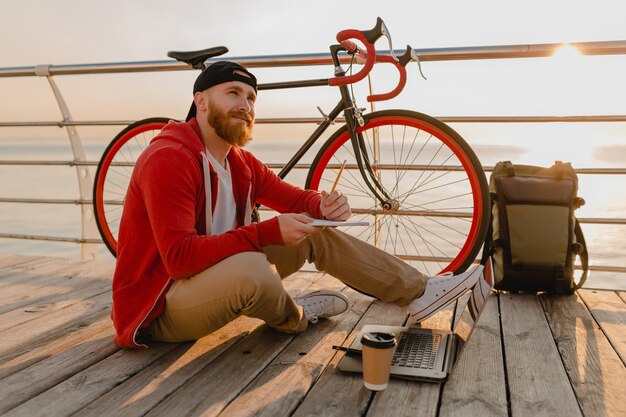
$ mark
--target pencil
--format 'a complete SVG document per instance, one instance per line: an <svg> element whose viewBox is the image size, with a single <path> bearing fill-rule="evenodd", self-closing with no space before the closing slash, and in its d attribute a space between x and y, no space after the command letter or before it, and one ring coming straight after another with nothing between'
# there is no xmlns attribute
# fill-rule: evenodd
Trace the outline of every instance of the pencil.
<svg viewBox="0 0 626 417"><path fill-rule="evenodd" d="M337 176L329 193L330 194L334 191L336 187L344 169L347 160L344 160L339 171ZM326 226L325 226L321 229L324 230L326 229Z"/></svg>
<svg viewBox="0 0 626 417"><path fill-rule="evenodd" d="M334 182L329 194L333 192L335 189L341 176L347 161L348 160L344 160L342 164L338 174Z"/></svg>
<svg viewBox="0 0 626 417"><path fill-rule="evenodd" d="M355 349L341 346L334 345L333 344L332 349L346 352L346 355L356 357L362 357L362 350Z"/></svg>

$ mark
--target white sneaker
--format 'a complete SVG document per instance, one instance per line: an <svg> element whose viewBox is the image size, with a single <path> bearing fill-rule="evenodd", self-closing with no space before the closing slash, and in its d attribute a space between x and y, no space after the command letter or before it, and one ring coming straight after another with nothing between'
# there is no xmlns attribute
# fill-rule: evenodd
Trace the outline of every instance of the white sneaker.
<svg viewBox="0 0 626 417"><path fill-rule="evenodd" d="M302 306L307 319L312 323L317 323L319 318L326 318L340 314L347 310L349 303L348 298L341 293L333 290L323 289L324 290L319 290L294 298L294 300L298 305Z"/></svg>
<svg viewBox="0 0 626 417"><path fill-rule="evenodd" d="M423 295L411 302L408 307L411 317L414 322L421 322L453 301L457 299L470 289L474 287L482 273L483 265L478 265L459 275L446 275L430 277L427 282L426 288Z"/></svg>

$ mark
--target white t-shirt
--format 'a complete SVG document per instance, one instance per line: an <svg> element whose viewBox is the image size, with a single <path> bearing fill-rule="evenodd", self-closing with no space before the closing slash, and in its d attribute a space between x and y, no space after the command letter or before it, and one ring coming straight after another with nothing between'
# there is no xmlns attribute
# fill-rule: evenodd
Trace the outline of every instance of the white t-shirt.
<svg viewBox="0 0 626 417"><path fill-rule="evenodd" d="M213 211L212 235L217 235L235 229L237 224L236 211L236 205L233 192L232 179L230 169L227 161L225 161L226 165L226 169L224 169L207 149L206 152L207 158L218 175L218 189L213 191L217 191L216 205Z"/></svg>

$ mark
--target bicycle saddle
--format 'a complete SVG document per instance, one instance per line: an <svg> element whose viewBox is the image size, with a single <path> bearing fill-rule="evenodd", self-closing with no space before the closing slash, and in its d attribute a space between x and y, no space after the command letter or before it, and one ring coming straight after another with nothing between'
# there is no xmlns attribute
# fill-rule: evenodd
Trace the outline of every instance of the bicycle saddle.
<svg viewBox="0 0 626 417"><path fill-rule="evenodd" d="M193 68L202 70L205 68L204 63L208 58L219 56L228 52L228 48L221 46L195 51L168 51L167 56L186 63L192 66Z"/></svg>

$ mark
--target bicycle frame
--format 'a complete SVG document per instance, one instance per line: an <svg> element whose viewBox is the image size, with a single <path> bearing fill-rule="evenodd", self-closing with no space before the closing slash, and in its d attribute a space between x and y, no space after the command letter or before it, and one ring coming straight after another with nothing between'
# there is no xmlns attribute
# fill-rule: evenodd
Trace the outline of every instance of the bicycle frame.
<svg viewBox="0 0 626 417"><path fill-rule="evenodd" d="M339 85L341 99L329 114L324 118L320 124L278 174L281 179L285 177L343 111L345 120L351 140L358 168L366 184L385 210L397 208L398 203L385 191L378 179L370 162L362 135L356 131L359 124L360 110L356 107L356 103L347 85ZM288 88L308 87L329 85L330 79L316 79L274 83L259 85L259 90L268 90ZM338 45L334 45L331 50L337 76L344 76L345 72L340 65L337 53L342 47Z"/></svg>
<svg viewBox="0 0 626 417"><path fill-rule="evenodd" d="M340 31L336 37L338 44L331 45L330 50L335 74L331 78L261 84L259 90L320 86L339 87L340 99L328 116L322 112L323 120L278 173L283 179L322 136L333 122L343 113L346 121L320 148L307 178L307 185L319 191L322 183L329 184L337 171L330 161L350 160L353 168L358 167L359 173L353 176L355 183L344 181L348 193L366 206L359 214L380 214L364 239L380 246L380 237L385 236L384 250L411 261L451 262L441 270L464 270L474 259L487 231L489 211L487 184L480 163L469 146L458 133L438 120L422 113L398 109L365 114L356 104L351 85L365 79L377 62L395 65L400 79L394 89L382 94L369 94L366 98L368 102L387 100L397 96L406 84L406 64L420 61L409 44L404 55L378 54L373 44L382 36L387 37L392 52L391 39L380 17L373 30L361 31L351 29ZM99 163L94 186L94 211L103 239L113 254L117 254L116 223L126 191L124 180L119 185L116 175L129 179L128 175L112 170L113 179L108 180L109 167L120 165L114 159L119 152L121 158L126 158L125 152L131 153L130 160L135 161L134 151L147 145L145 136L160 130L169 120L165 118L151 118L139 121L127 127L111 141ZM226 48L212 48L207 50L186 52L171 52L167 55L200 69L202 60L224 53ZM403 126L403 132L412 131L406 159L402 157L405 137L401 134L400 164L396 164L393 126ZM440 171L451 157L462 166L460 178L438 180L445 174L433 177L434 173ZM421 172L405 185L404 175L420 168L431 172L424 179ZM403 215L427 215L427 225L403 219ZM433 145L432 153L417 161L431 139L440 146ZM415 150L413 159L408 159L415 143L426 141ZM445 160L434 161L441 149L445 149ZM394 170L397 176L381 174L381 168ZM386 165L393 155L393 169ZM448 231L459 232L450 239ZM456 219L472 218L459 224ZM351 64L346 71L340 63ZM458 210L472 208L470 214ZM354 62L363 66L353 70ZM345 61L343 52L351 59ZM383 234L382 228L386 223L387 229ZM447 204L451 199L460 202Z"/></svg>

